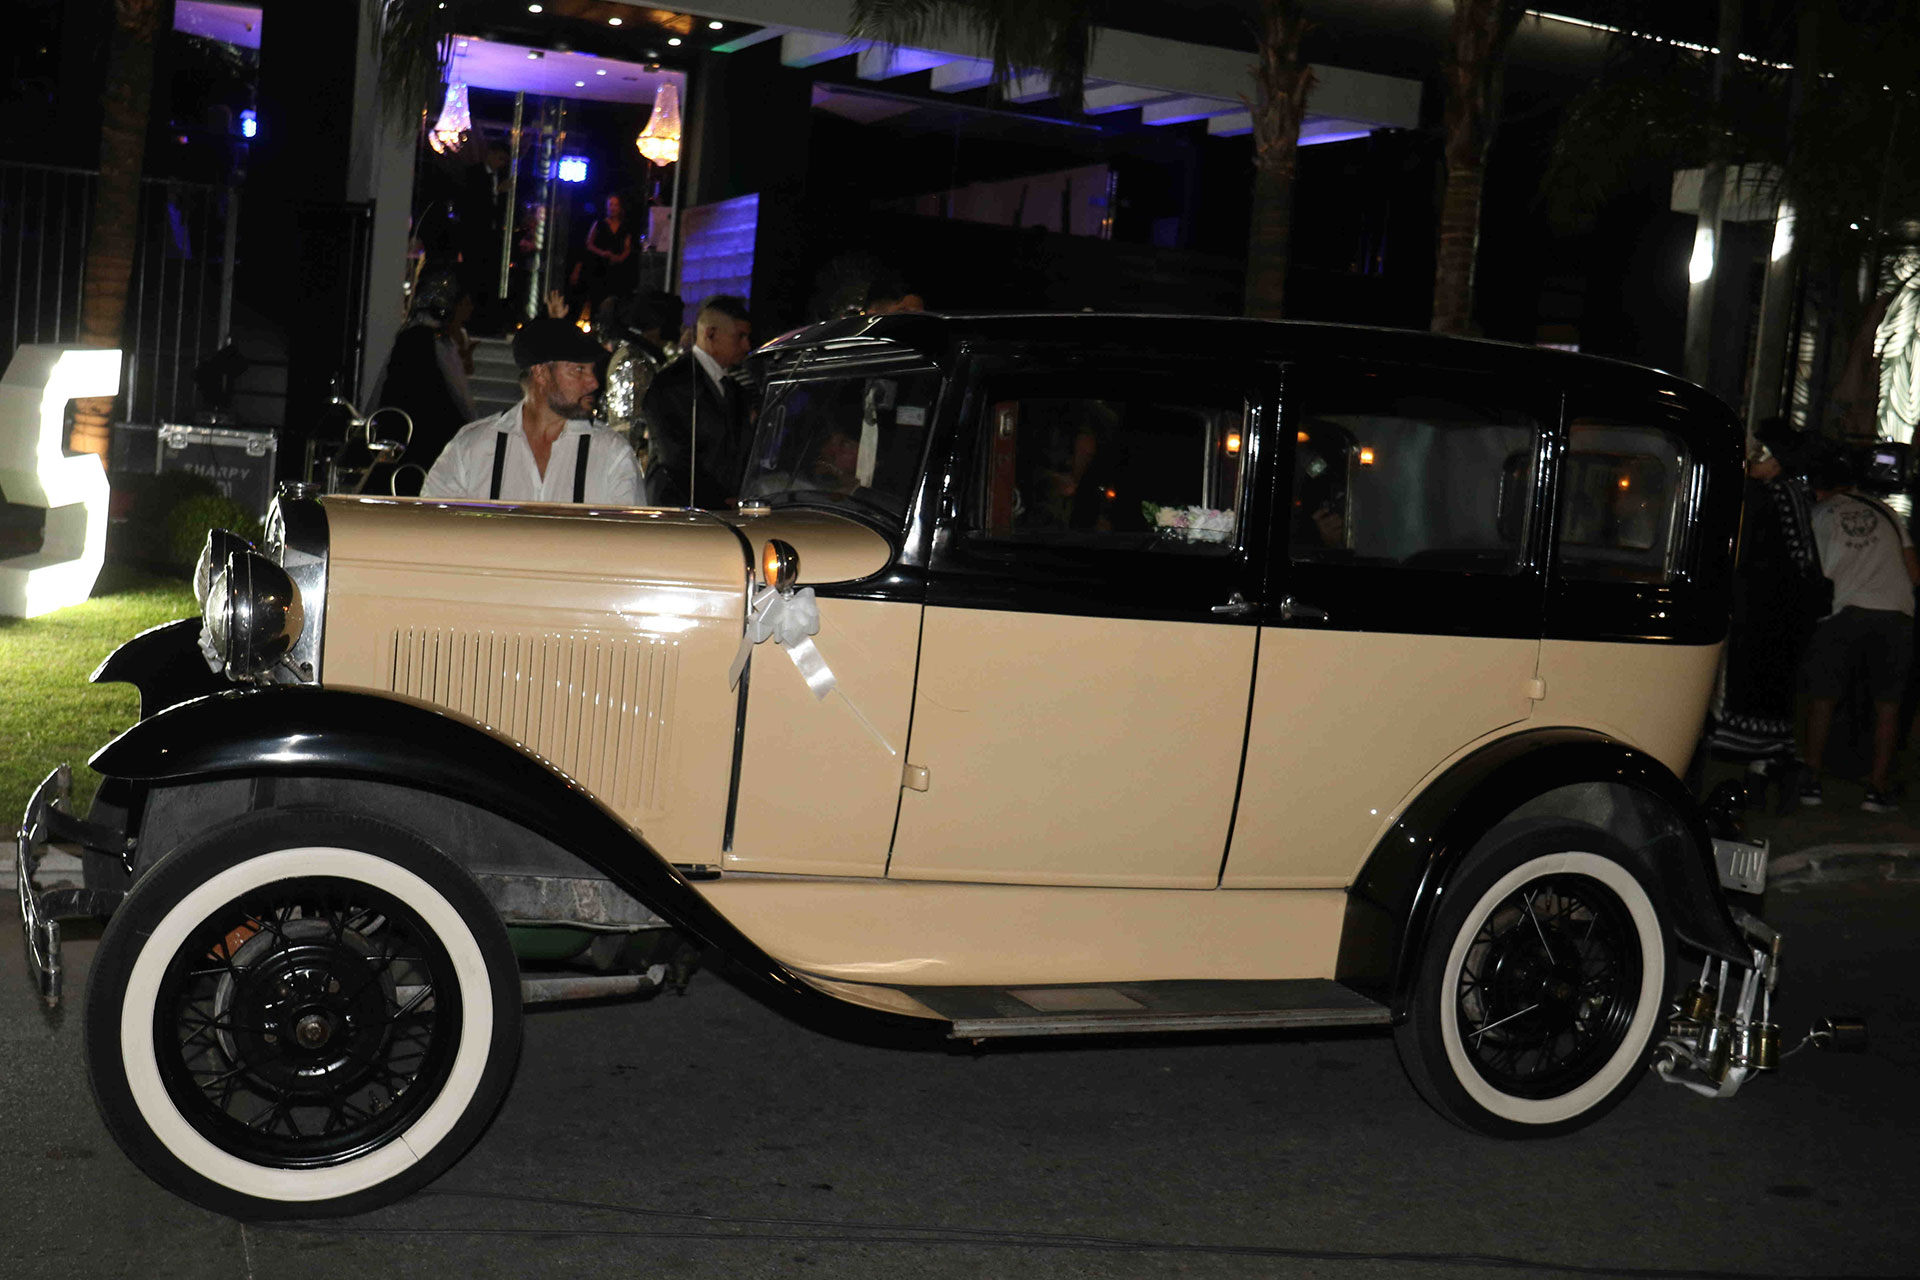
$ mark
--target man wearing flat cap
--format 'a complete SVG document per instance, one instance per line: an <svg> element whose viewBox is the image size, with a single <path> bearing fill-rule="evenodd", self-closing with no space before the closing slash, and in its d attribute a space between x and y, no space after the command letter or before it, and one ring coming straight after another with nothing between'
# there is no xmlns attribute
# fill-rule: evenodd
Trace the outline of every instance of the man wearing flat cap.
<svg viewBox="0 0 1920 1280"><path fill-rule="evenodd" d="M526 322L513 338L512 351L521 372L522 401L504 412L465 425L436 459L421 489L421 497L530 502L571 502L607 506L643 505L645 498L632 449L616 432L590 422L594 393L599 389L594 366L602 354L597 344L564 319L541 317Z"/></svg>

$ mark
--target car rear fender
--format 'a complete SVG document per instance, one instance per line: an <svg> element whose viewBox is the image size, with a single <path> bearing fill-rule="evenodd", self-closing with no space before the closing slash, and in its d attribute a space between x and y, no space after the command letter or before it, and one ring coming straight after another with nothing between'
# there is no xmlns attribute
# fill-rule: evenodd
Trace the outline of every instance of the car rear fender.
<svg viewBox="0 0 1920 1280"><path fill-rule="evenodd" d="M1679 942L1744 966L1751 963L1721 892L1706 817L1685 787L1666 767L1644 753L1599 733L1571 728L1538 730L1504 738L1461 760L1419 793L1379 842L1350 890L1337 968L1341 981L1391 1003L1396 1021L1403 1017L1417 962L1442 893L1469 852L1504 827L1538 818L1583 821L1608 829L1636 850L1660 885Z"/></svg>
<svg viewBox="0 0 1920 1280"><path fill-rule="evenodd" d="M603 874L682 933L727 955L782 1012L844 1035L915 1036L926 1035L930 1021L884 1013L824 993L768 954L716 910L678 871L586 789L512 741L473 720L404 696L305 686L278 686L255 690L226 692L175 705L137 724L96 753L89 764L105 776L155 786L245 778L308 776L361 779L413 787L492 811L554 842Z"/></svg>

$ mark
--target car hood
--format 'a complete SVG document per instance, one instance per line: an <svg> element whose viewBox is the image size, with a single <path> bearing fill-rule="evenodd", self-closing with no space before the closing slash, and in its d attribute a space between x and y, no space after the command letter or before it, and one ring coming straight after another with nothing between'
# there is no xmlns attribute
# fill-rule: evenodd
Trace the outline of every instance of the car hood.
<svg viewBox="0 0 1920 1280"><path fill-rule="evenodd" d="M865 577L887 564L890 545L871 529L827 512L730 522L700 511L379 499L328 498L325 600L305 603L325 610L319 677L325 686L404 696L458 712L515 739L586 787L676 862L715 862L724 823L740 697L730 673L741 648L752 563L768 536L792 542L800 554L802 581Z"/></svg>

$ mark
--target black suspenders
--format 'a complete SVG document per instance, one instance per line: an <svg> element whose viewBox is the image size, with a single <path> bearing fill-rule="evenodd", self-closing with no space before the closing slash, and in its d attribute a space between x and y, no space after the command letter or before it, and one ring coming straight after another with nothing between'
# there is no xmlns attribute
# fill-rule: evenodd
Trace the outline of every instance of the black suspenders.
<svg viewBox="0 0 1920 1280"><path fill-rule="evenodd" d="M589 432L581 435L577 451L572 502L585 503L587 468L592 436ZM497 433L492 466L489 499L496 501L500 499L504 466L509 433L504 430Z"/></svg>
<svg viewBox="0 0 1920 1280"><path fill-rule="evenodd" d="M489 500L498 501L501 493L503 471L509 433L501 430L497 435L492 467Z"/></svg>

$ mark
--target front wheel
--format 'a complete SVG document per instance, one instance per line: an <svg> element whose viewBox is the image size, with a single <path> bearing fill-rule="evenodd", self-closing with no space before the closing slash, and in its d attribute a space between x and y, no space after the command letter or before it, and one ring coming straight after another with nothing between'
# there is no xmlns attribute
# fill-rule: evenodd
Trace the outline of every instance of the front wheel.
<svg viewBox="0 0 1920 1280"><path fill-rule="evenodd" d="M1671 948L1668 924L1644 870L1624 845L1598 829L1570 824L1532 830L1476 855L1447 887L1424 951L1407 1017L1396 1030L1396 1043L1409 1076L1423 1097L1445 1116L1466 1127L1495 1136L1544 1136L1583 1127L1613 1106L1638 1082L1664 1021Z"/></svg>
<svg viewBox="0 0 1920 1280"><path fill-rule="evenodd" d="M197 1204L241 1218L294 1218L358 1212L393 1202L439 1175L477 1138L505 1096L522 1038L518 974L506 931L482 892L458 865L414 836L376 821L323 811L273 810L247 815L199 836L163 858L128 894L103 936L89 981L85 1039L89 1076L102 1116L118 1144L149 1176Z"/></svg>

